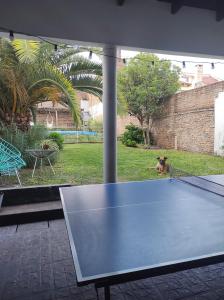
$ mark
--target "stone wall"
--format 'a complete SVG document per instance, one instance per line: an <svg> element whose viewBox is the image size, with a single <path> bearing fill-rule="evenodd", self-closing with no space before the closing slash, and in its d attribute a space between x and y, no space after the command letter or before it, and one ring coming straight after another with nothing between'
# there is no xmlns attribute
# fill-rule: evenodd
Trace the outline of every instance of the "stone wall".
<svg viewBox="0 0 224 300"><path fill-rule="evenodd" d="M214 117L214 102L220 92L224 91L224 80L210 85L179 93L170 98L167 103L163 113L161 117L155 120L153 128L153 135L157 145L166 148L173 148L181 150L185 150L195 152L210 153L214 153L214 126L215 122Z"/></svg>

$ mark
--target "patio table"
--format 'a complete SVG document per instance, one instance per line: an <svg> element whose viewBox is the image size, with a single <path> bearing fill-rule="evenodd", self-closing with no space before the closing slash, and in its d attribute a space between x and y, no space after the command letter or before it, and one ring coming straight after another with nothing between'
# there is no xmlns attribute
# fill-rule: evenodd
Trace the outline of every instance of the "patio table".
<svg viewBox="0 0 224 300"><path fill-rule="evenodd" d="M40 167L42 171L43 162L43 159L47 159L47 161L48 161L52 171L55 176L55 172L54 169L52 165L49 157L54 154L57 150L53 149L27 149L26 152L30 154L30 156L34 157L35 158L34 169L33 167L32 178L33 178L36 168L38 158L40 161Z"/></svg>

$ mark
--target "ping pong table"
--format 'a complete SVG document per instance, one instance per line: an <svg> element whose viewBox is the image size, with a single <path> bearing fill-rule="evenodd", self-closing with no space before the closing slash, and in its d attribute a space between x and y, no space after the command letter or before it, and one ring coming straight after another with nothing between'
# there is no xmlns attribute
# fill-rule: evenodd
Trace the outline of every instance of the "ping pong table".
<svg viewBox="0 0 224 300"><path fill-rule="evenodd" d="M224 175L205 176L205 184L212 185L213 192L209 192L206 185L206 190L184 182L180 180L165 179L136 182L91 185L60 188L60 192L67 229L75 268L78 286L94 283L97 292L99 288L104 288L105 299L110 299L110 286L121 283L160 275L207 265L224 261L224 186Z"/></svg>

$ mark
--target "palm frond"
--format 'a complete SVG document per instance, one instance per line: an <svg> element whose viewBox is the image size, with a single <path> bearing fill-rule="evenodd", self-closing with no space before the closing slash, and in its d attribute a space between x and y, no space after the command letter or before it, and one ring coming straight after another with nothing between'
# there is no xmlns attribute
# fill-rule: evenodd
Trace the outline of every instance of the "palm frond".
<svg viewBox="0 0 224 300"><path fill-rule="evenodd" d="M16 39L12 42L12 46L14 47L16 54L19 59L21 63L31 63L35 62L40 48L40 42L36 41L32 41Z"/></svg>
<svg viewBox="0 0 224 300"><path fill-rule="evenodd" d="M57 53L54 50L54 45L41 42L20 40L16 40L11 43L8 39L0 38L0 112L3 117L6 113L10 115L14 112L25 113L31 111L34 116L36 104L46 101L58 102L70 108L73 116L74 122L78 125L80 118L80 109L77 101L76 90L82 91L96 96L101 99L102 95L102 64L89 60L81 55L80 52L85 52L89 50L74 47L70 48L59 45Z"/></svg>
<svg viewBox="0 0 224 300"><path fill-rule="evenodd" d="M17 66L19 62L17 57L15 54L15 50L11 43L10 43L8 39L4 38L0 38L0 65L2 66L13 67Z"/></svg>
<svg viewBox="0 0 224 300"><path fill-rule="evenodd" d="M78 48L67 48L59 46L59 48L57 52L52 53L52 62L55 66L60 67L63 65L65 65L69 64L73 61L75 61L80 53L83 52L82 49Z"/></svg>
<svg viewBox="0 0 224 300"><path fill-rule="evenodd" d="M96 96L100 99L102 98L102 81L101 77L95 77L87 75L83 75L81 76L77 76L75 77L71 80L74 87L76 89L80 91L86 92L90 94L92 94Z"/></svg>
<svg viewBox="0 0 224 300"><path fill-rule="evenodd" d="M69 65L67 70L65 74L70 77L71 77L82 74L91 74L99 76L102 76L102 65L103 64L92 61L91 61L83 57L79 57Z"/></svg>
<svg viewBox="0 0 224 300"><path fill-rule="evenodd" d="M31 102L36 102L38 98L39 103L40 102L47 100L45 101L51 101L53 104L54 105L57 103L59 103L62 97L62 91L56 86L43 86L45 87L40 87L40 88L33 91L31 97Z"/></svg>
<svg viewBox="0 0 224 300"><path fill-rule="evenodd" d="M30 109L33 120L33 121L36 125L37 115L37 110L36 106L31 106Z"/></svg>
<svg viewBox="0 0 224 300"><path fill-rule="evenodd" d="M30 95L35 89L43 88L42 87L51 85L57 87L64 95L63 101L70 107L73 118L75 123L78 124L80 120L79 110L77 100L76 93L71 82L55 67L51 65L46 65L39 68L38 72L36 72L35 77L35 81L32 81L32 83L29 87L28 90Z"/></svg>

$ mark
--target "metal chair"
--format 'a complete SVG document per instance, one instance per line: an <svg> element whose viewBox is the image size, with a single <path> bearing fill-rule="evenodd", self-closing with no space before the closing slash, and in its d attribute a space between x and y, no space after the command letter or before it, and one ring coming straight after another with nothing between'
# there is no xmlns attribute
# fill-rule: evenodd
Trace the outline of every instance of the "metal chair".
<svg viewBox="0 0 224 300"><path fill-rule="evenodd" d="M18 170L20 169L27 164L25 162L21 157L21 155L20 151L11 144L4 140L5 139L0 138L0 172L1 176L3 176L8 175L6 176L16 175L19 183L21 186L21 182Z"/></svg>

